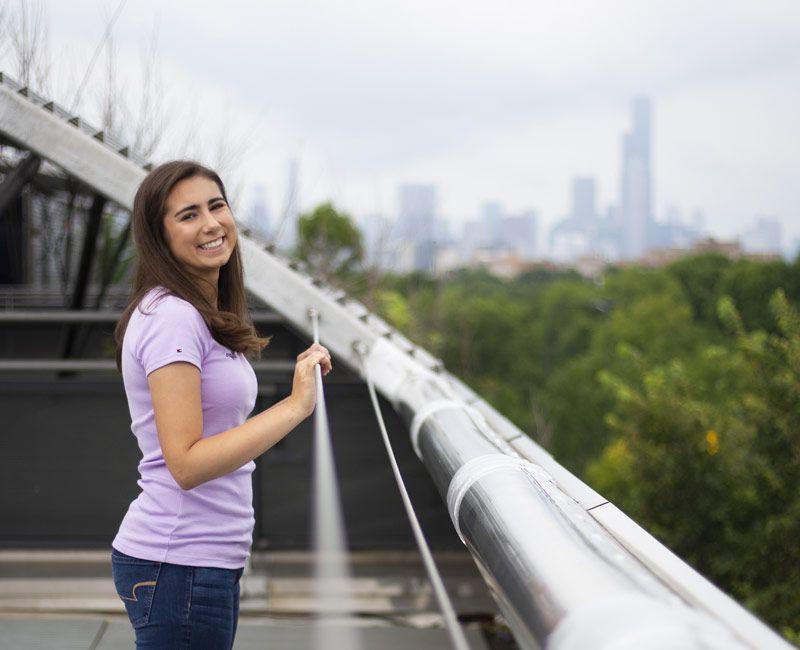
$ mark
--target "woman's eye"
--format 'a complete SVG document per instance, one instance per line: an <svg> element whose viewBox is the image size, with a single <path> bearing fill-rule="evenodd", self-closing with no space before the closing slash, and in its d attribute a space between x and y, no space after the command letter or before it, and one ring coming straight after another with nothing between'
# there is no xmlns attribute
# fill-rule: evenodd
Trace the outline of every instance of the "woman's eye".
<svg viewBox="0 0 800 650"><path fill-rule="evenodd" d="M196 216L193 214L195 213L186 213L188 214L184 214L181 218L181 222L182 221L188 218Z"/></svg>
<svg viewBox="0 0 800 650"><path fill-rule="evenodd" d="M224 202L221 202L216 204L211 208L214 210L220 209L226 205Z"/></svg>

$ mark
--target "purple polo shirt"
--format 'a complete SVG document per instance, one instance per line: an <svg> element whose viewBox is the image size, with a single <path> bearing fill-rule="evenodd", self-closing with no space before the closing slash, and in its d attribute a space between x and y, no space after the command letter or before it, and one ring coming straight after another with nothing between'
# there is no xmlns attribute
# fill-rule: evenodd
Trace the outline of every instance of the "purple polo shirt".
<svg viewBox="0 0 800 650"><path fill-rule="evenodd" d="M251 365L241 353L232 352L214 340L200 313L188 302L174 296L165 295L162 286L149 292L133 311L124 338L122 352L122 373L132 422L131 428L142 454L138 467L140 493L130 506L111 545L117 550L137 558L183 565L237 569L244 566L250 551L254 522L251 475L256 465L252 460L231 473L204 483L188 491L180 488L168 469L159 444L147 374L172 362L186 361L201 369L202 436L206 438L242 424L254 408L257 392L257 381Z"/></svg>

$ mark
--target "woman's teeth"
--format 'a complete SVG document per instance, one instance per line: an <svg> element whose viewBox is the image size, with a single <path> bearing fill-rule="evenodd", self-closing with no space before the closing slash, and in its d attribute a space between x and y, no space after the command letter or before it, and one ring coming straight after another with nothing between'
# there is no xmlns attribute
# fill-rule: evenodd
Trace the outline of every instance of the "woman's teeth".
<svg viewBox="0 0 800 650"><path fill-rule="evenodd" d="M213 241L199 246L200 248L205 249L212 249L221 246L223 241L223 236Z"/></svg>

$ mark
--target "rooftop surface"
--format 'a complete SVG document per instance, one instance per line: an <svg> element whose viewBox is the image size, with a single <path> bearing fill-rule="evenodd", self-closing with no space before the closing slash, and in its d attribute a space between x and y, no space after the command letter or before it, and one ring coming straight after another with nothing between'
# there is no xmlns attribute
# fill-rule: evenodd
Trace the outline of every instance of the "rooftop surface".
<svg viewBox="0 0 800 650"><path fill-rule="evenodd" d="M242 578L239 624L234 649L241 650L268 648L313 648L317 625L358 627L364 647L386 650L409 648L420 650L451 647L419 557L409 552L351 553L352 579L340 588L353 614L315 619L311 555L303 552L253 552L251 568ZM99 649L133 648L134 634L112 581L109 554L99 550L8 550L0 550L0 650ZM457 611L467 620L488 620L497 610L469 556L464 553L441 553L435 556ZM464 627L473 650L488 648L477 622Z"/></svg>

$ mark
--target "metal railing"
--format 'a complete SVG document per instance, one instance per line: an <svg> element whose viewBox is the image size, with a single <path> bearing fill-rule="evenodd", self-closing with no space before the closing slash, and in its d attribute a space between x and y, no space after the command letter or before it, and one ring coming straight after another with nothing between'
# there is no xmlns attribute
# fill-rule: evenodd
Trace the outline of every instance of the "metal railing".
<svg viewBox="0 0 800 650"><path fill-rule="evenodd" d="M0 86L3 86L25 98L33 105L52 114L88 136L102 143L117 154L146 169L151 169L150 163L130 149L128 145L120 141L114 136L90 124L78 116L73 114L65 108L30 89L0 71Z"/></svg>

